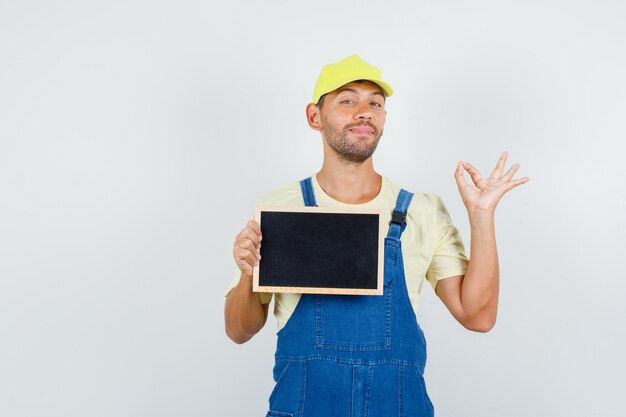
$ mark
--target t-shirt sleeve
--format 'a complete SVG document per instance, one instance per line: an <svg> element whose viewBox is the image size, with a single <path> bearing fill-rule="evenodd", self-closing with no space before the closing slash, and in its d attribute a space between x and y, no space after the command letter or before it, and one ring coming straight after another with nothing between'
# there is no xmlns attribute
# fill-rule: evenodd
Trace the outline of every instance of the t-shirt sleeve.
<svg viewBox="0 0 626 417"><path fill-rule="evenodd" d="M465 253L464 245L458 229L453 225L449 214L440 197L436 196L434 214L434 234L433 257L426 273L426 278L434 289L438 281L442 279L458 275L463 275L466 273L469 261Z"/></svg>
<svg viewBox="0 0 626 417"><path fill-rule="evenodd" d="M241 272L238 268L236 268L230 285L225 293L225 298L229 295L237 285L239 283ZM262 304L266 304L270 303L272 299L273 293L259 293L259 297Z"/></svg>

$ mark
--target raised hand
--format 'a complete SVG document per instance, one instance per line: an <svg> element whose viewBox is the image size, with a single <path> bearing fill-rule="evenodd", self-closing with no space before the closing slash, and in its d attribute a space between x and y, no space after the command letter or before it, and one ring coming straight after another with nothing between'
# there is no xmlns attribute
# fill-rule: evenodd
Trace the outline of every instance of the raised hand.
<svg viewBox="0 0 626 417"><path fill-rule="evenodd" d="M478 211L490 212L493 213L499 201L504 194L514 188L529 181L529 177L525 177L513 180L512 178L521 165L517 164L512 165L503 176L503 173L506 161L508 156L508 152L503 152L500 157L493 171L487 178L483 178L479 171L468 162L460 161L454 175L462 199L470 215ZM464 171L468 172L472 180L473 184L468 183L464 176Z"/></svg>

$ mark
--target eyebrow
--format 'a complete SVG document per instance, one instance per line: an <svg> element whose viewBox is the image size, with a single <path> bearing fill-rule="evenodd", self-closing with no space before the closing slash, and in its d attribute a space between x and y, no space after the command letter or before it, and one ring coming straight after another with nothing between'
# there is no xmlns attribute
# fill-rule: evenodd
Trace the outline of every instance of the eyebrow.
<svg viewBox="0 0 626 417"><path fill-rule="evenodd" d="M336 95L338 95L343 92L346 91L352 92L353 93L357 94L359 93L355 90L351 88L345 87L347 88L342 88L337 91ZM370 96L373 95L379 95L383 97L383 99L387 98L379 91L375 91L370 94Z"/></svg>

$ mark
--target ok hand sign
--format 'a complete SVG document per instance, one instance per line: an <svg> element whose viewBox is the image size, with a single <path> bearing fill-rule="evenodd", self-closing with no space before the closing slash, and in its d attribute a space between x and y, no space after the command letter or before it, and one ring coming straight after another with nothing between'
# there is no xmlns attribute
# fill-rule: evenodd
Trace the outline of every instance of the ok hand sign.
<svg viewBox="0 0 626 417"><path fill-rule="evenodd" d="M458 164L454 175L462 199L470 215L478 211L493 213L499 201L504 194L514 188L529 181L528 177L512 180L513 176L518 169L520 165L516 163L503 175L504 167L508 156L508 152L503 152L495 168L488 178L483 178L479 171L473 166L467 162L462 161ZM464 170L469 173L473 184L468 183L464 176Z"/></svg>

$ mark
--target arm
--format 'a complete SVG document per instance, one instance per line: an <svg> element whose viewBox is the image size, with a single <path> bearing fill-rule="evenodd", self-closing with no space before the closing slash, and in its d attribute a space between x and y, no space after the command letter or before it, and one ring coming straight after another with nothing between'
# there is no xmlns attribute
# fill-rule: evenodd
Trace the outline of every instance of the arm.
<svg viewBox="0 0 626 417"><path fill-rule="evenodd" d="M241 276L238 284L228 296L225 303L225 331L229 338L239 345L251 339L265 324L268 316L268 304L262 304L259 298L259 294L252 291L253 266L258 266L261 236L259 224L251 219L238 235L235 241L233 252L236 262L241 271Z"/></svg>
<svg viewBox="0 0 626 417"><path fill-rule="evenodd" d="M496 322L499 286L499 268L495 234L494 212L496 206L503 194L515 187L529 181L527 177L511 181L520 164L513 165L503 176L502 174L507 155L506 151L501 157L489 178L484 179L472 165L466 162L460 162L455 173L455 178L464 203L468 211L471 233L471 243L470 260L466 274L447 278L437 283L436 292L453 316L465 327L473 331L486 332L492 329ZM475 185L468 184L463 175L464 168L470 175Z"/></svg>
<svg viewBox="0 0 626 417"><path fill-rule="evenodd" d="M495 239L493 215L483 217L478 216L474 222L470 217L471 235L471 243L470 260L466 274L443 279L436 284L436 292L456 320L469 330L480 332L486 332L492 329L495 324L498 304L499 280L499 266Z"/></svg>

